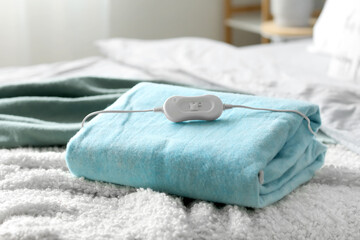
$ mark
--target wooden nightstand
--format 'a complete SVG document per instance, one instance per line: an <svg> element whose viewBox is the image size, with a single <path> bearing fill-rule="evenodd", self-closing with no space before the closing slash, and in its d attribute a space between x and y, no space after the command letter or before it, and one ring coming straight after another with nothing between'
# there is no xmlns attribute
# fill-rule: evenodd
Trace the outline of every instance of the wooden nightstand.
<svg viewBox="0 0 360 240"><path fill-rule="evenodd" d="M269 39L275 41L289 40L293 39L311 37L313 32L313 26L316 21L316 18L312 18L310 21L309 27L281 27L275 24L273 20L266 21L262 22L261 27L261 34L263 38Z"/></svg>
<svg viewBox="0 0 360 240"><path fill-rule="evenodd" d="M255 4L243 6L234 6L232 0L224 0L224 25L225 29L224 34L225 34L224 38L227 43L232 43L232 35L233 29L243 30L259 34L261 33L261 14L260 16L261 4Z"/></svg>
<svg viewBox="0 0 360 240"><path fill-rule="evenodd" d="M312 27L320 13L321 10L314 11L313 16L314 17L311 21L310 27L300 28L279 27L272 21L272 17L270 11L270 0L261 0L261 4L257 4L241 6L234 6L232 0L224 0L224 8L225 12L224 17L225 36L224 37L226 42L232 43L232 33L233 29L238 29L255 33L260 34L263 43L269 43L271 40L276 41L288 40L296 38L303 38L312 36Z"/></svg>

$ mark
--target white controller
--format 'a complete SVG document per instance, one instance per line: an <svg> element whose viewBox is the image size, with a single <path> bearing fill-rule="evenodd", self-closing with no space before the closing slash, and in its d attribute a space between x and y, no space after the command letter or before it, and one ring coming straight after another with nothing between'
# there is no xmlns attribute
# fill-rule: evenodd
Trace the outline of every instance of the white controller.
<svg viewBox="0 0 360 240"><path fill-rule="evenodd" d="M190 97L178 96L172 96L166 100L163 106L163 111L166 117L171 121L176 122L180 122L190 120L209 120L207 121L215 120L220 117L223 111L224 106L220 98L216 96L212 95L205 95L203 96Z"/></svg>

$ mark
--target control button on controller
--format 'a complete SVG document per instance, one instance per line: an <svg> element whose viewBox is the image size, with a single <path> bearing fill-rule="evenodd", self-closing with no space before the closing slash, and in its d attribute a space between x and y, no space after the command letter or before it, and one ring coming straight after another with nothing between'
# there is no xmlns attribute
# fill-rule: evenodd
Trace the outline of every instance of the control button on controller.
<svg viewBox="0 0 360 240"><path fill-rule="evenodd" d="M198 111L199 109L199 107L200 103L196 102L190 102L190 111Z"/></svg>

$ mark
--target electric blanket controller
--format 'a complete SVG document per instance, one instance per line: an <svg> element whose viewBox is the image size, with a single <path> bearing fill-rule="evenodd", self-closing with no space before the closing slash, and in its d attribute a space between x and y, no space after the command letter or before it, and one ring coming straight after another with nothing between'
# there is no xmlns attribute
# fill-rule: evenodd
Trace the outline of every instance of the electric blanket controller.
<svg viewBox="0 0 360 240"><path fill-rule="evenodd" d="M207 121L215 120L220 117L223 111L224 106L221 100L217 96L211 95L205 95L203 96L190 97L178 96L172 96L166 100L163 106L163 111L165 115L170 121L177 122L181 122L189 120L209 120Z"/></svg>

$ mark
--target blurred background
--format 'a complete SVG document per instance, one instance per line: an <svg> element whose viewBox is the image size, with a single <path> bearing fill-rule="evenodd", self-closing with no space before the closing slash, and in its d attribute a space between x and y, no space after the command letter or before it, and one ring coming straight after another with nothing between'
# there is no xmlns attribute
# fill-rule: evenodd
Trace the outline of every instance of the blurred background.
<svg viewBox="0 0 360 240"><path fill-rule="evenodd" d="M224 25L226 10L226 1L219 0L92 0L0 0L0 66L27 65L76 59L88 56L98 55L93 43L99 39L118 37L148 39L156 39L189 36L203 37L218 40L225 40ZM258 44L261 40L259 33L241 27L232 32L232 44L239 46ZM231 1L238 6L243 6L260 4L261 0L235 0ZM318 7L323 4L324 0L315 0Z"/></svg>

